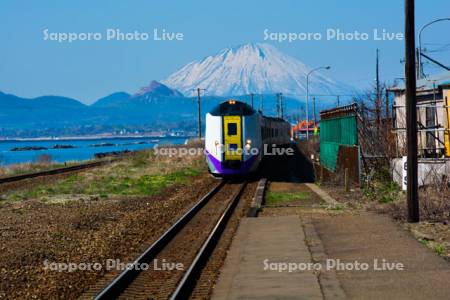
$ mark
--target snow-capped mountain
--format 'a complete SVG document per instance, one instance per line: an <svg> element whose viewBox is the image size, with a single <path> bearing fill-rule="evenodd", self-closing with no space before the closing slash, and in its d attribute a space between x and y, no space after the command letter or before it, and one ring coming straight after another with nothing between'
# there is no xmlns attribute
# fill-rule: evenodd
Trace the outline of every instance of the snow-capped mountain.
<svg viewBox="0 0 450 300"><path fill-rule="evenodd" d="M254 93L264 94L280 92L291 96L304 97L306 93L306 74L312 69L300 61L283 53L272 45L258 43L254 44L250 43L236 47L223 49L216 55L207 57L201 60L191 62L174 73L161 82L180 91L186 95L192 94L192 90L199 87L207 89L207 94L221 96L233 96ZM324 94L349 94L353 88L324 76L321 72L317 71L310 76L310 92Z"/></svg>

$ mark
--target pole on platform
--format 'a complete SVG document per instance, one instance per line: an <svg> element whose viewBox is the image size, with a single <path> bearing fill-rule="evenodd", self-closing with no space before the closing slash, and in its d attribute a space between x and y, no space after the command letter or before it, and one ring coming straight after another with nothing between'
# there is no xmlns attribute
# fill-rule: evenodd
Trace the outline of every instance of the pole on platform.
<svg viewBox="0 0 450 300"><path fill-rule="evenodd" d="M418 186L418 176L417 131L417 113L416 82L415 39L415 0L405 0L405 56L406 102L406 111L407 153L407 192L408 222L419 222L420 218L419 213Z"/></svg>

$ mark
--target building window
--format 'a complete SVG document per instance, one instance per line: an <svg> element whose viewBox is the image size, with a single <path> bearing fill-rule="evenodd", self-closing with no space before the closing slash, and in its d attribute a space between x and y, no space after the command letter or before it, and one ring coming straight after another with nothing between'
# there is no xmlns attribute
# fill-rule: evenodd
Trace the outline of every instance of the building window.
<svg viewBox="0 0 450 300"><path fill-rule="evenodd" d="M432 107L428 106L430 107L426 107L426 126L428 130L427 129L426 136L426 148L429 150L435 150L436 146L436 140L435 131L431 130L432 129L436 127L436 107Z"/></svg>

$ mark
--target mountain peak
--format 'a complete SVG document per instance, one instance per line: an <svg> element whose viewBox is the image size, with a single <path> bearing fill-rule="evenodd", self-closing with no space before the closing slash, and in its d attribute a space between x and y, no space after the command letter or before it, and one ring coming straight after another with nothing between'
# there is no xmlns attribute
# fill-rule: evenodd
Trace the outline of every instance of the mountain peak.
<svg viewBox="0 0 450 300"><path fill-rule="evenodd" d="M240 44L233 47L228 48L230 49L237 50L242 50L247 49L256 51L263 50L263 51L268 50L278 50L276 47L270 44L266 43L253 42L249 42L249 43Z"/></svg>
<svg viewBox="0 0 450 300"><path fill-rule="evenodd" d="M274 51L278 51L275 47L269 44L259 43L245 43L247 44L243 44L225 49L220 52L224 53L238 55L245 55L251 57L253 56L255 58L264 59L266 55L267 52Z"/></svg>
<svg viewBox="0 0 450 300"><path fill-rule="evenodd" d="M140 96L146 94L158 95L163 96L168 96L183 97L183 93L182 95L178 90L172 89L165 85L155 80L152 80L148 85L141 88L139 90L134 96Z"/></svg>
<svg viewBox="0 0 450 300"><path fill-rule="evenodd" d="M311 69L299 60L283 53L271 44L261 43L248 43L223 49L215 55L191 62L171 75L162 82L179 90L184 93L188 93L198 87L207 89L209 95L226 96L234 96L255 93L264 94L281 92L287 95L302 97L306 94L306 73ZM342 83L337 82L323 75L319 72L315 72L311 78L310 91L315 93L334 94L348 94L352 88Z"/></svg>

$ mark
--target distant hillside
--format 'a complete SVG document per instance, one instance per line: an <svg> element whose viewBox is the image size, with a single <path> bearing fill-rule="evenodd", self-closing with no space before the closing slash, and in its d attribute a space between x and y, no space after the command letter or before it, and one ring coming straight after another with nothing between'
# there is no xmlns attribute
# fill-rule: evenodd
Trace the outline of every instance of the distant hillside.
<svg viewBox="0 0 450 300"><path fill-rule="evenodd" d="M87 117L89 113L89 107L76 100L64 97L54 96L44 96L32 99L26 99L0 92L0 127L33 128L43 126L52 126L56 124L63 126L70 124L77 123Z"/></svg>
<svg viewBox="0 0 450 300"><path fill-rule="evenodd" d="M29 137L55 135L82 135L97 134L125 128L135 131L154 129L181 128L186 129L195 128L196 102L176 92L171 92L160 86L158 88L149 90L147 93L131 95L124 92L117 92L97 100L94 104L87 106L76 100L64 97L52 96L45 96L32 99L27 99L0 92L0 136Z"/></svg>
<svg viewBox="0 0 450 300"><path fill-rule="evenodd" d="M99 99L91 105L94 107L111 107L118 106L122 105L123 102L131 98L131 95L125 92L117 92L104 97Z"/></svg>
<svg viewBox="0 0 450 300"><path fill-rule="evenodd" d="M167 86L157 81L153 80L148 84L150 85L141 88L136 94L136 96L144 95L145 94L149 96L155 95L159 96L178 97L183 97L183 94L181 93L177 90L170 88Z"/></svg>
<svg viewBox="0 0 450 300"><path fill-rule="evenodd" d="M189 130L195 129L197 120L197 101L195 97L186 97L182 94L189 95L198 87L206 89L206 95L202 95L202 117L221 101L231 98L235 98L250 103L250 93L259 94L254 96L254 105L256 109L262 109L265 115L276 115L276 106L275 93L284 93L284 114L292 122L305 117L306 74L312 69L299 60L283 53L270 44L251 43L230 48L226 48L214 55L189 63L161 82L153 80L133 94L117 92L101 98L88 106L75 99L58 96L44 96L31 99L27 99L0 92L0 136L78 135L96 134L123 129L137 131L148 129L163 130L169 128L183 128ZM351 95L356 91L351 87L327 77L320 70L311 75L309 89L312 94L320 94L324 96L317 96L316 106L317 118L320 111L337 104L332 95ZM310 118L314 117L312 100L309 107ZM351 100L340 97L341 104Z"/></svg>
<svg viewBox="0 0 450 300"><path fill-rule="evenodd" d="M19 136L78 135L98 134L107 132L120 131L123 127L129 131L139 131L147 129L161 130L182 128L186 130L196 129L197 115L197 97L190 97L176 96L178 93L160 86L153 84L156 89L150 89L145 93L137 93L133 95L123 92L117 92L97 100L94 104L88 106L74 99L56 96L45 96L32 99L27 99L0 92L0 136ZM276 112L276 99L274 94L254 95L254 107L258 110L262 108L264 114L274 116ZM292 120L297 120L300 115L304 115L304 103L294 98L284 97L284 106L285 116ZM202 118L219 103L231 97L202 96ZM251 104L250 95L233 97Z"/></svg>

